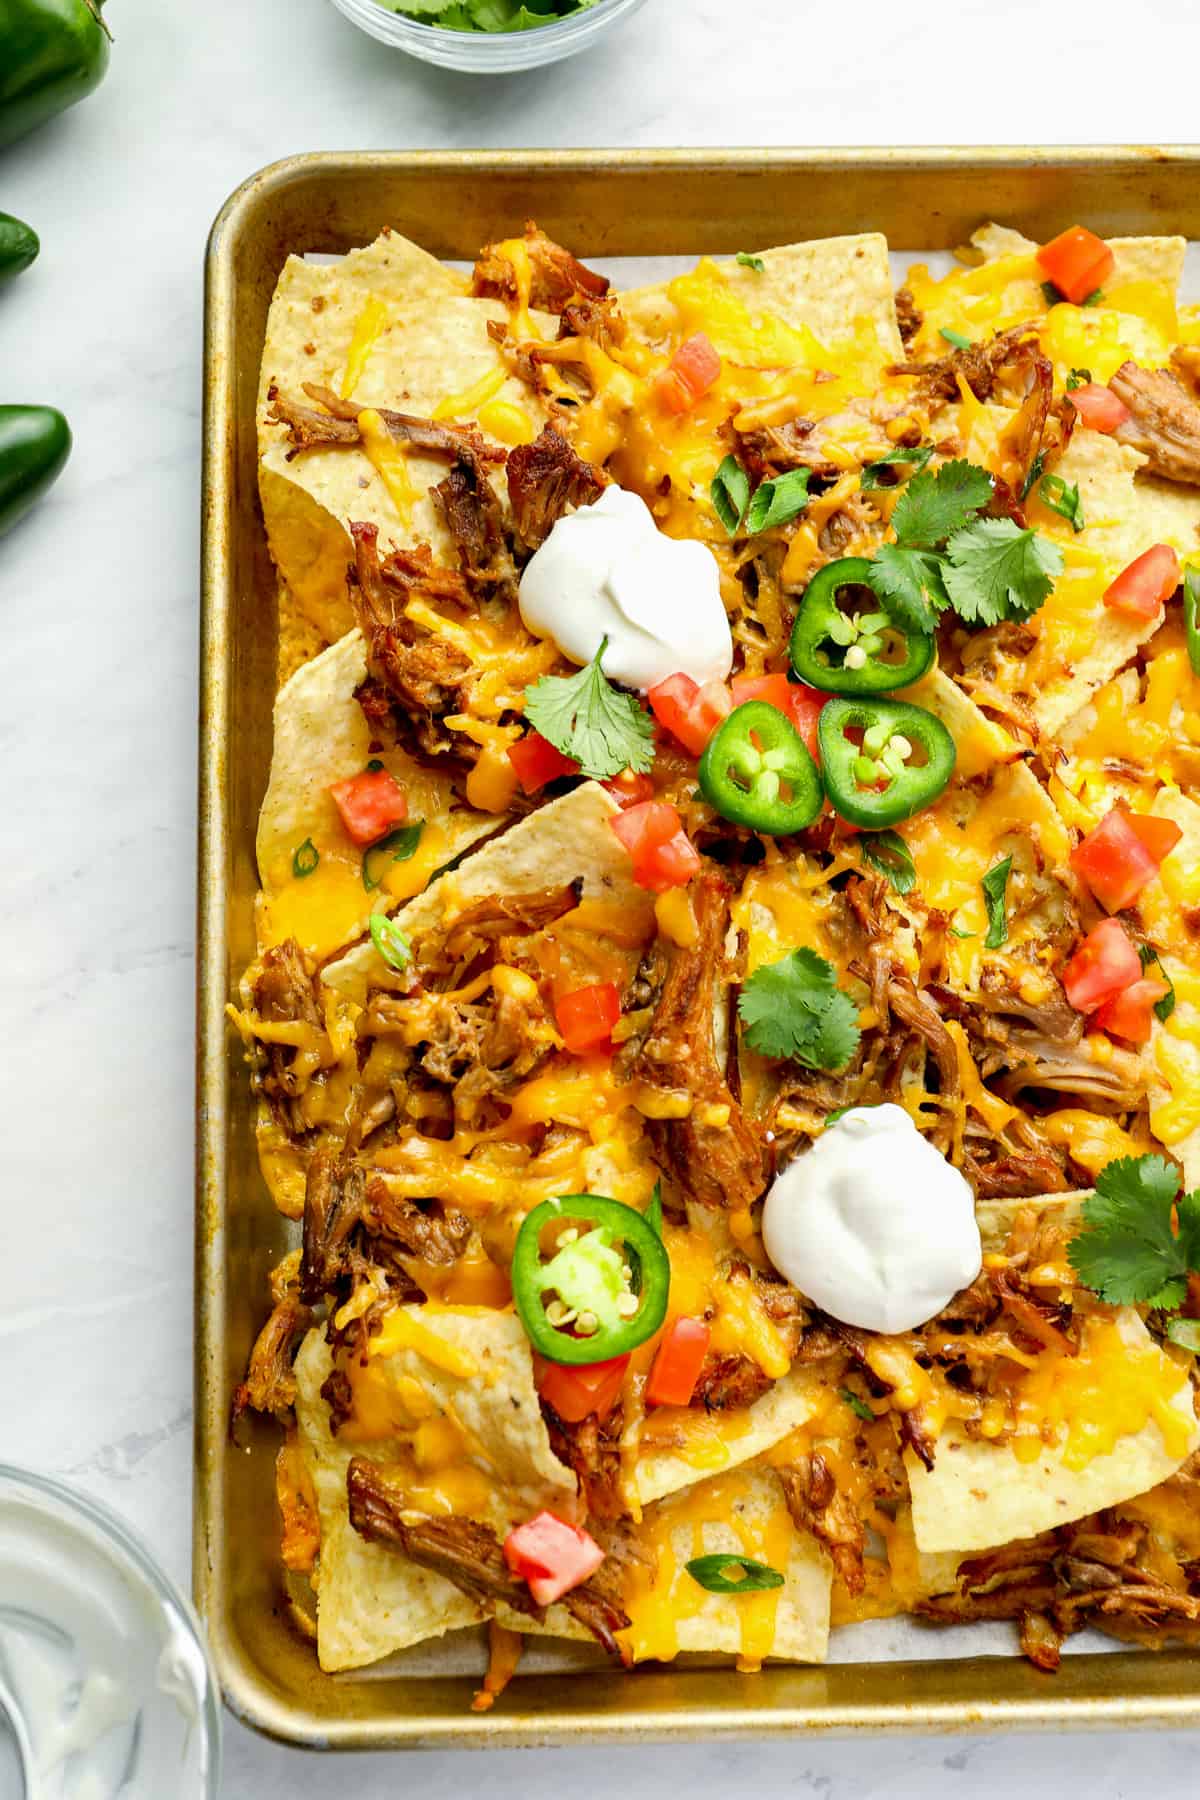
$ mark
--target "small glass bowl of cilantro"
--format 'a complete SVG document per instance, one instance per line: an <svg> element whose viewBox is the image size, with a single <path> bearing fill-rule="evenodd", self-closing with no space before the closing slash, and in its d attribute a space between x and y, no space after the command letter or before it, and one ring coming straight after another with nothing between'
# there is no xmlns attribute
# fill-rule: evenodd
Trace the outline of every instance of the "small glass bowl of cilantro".
<svg viewBox="0 0 1200 1800"><path fill-rule="evenodd" d="M335 7L367 33L426 62L464 72L494 74L514 72L556 62L594 45L609 31L640 8L646 0L333 0Z"/></svg>

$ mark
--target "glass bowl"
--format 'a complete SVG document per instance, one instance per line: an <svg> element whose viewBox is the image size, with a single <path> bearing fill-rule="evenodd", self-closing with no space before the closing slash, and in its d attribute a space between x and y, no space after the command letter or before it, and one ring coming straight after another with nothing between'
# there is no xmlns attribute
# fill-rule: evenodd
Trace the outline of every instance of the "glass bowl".
<svg viewBox="0 0 1200 1800"><path fill-rule="evenodd" d="M640 9L646 0L602 0L584 12L535 29L508 33L472 33L443 28L403 17L389 11L376 0L332 0L339 11L372 37L398 48L423 61L462 72L499 75L525 70L560 61L598 43L605 35Z"/></svg>
<svg viewBox="0 0 1200 1800"><path fill-rule="evenodd" d="M188 1603L124 1523L94 1500L29 1471L0 1464L0 1791L37 1800L110 1800L216 1800L220 1775L219 1693L198 1622Z"/></svg>

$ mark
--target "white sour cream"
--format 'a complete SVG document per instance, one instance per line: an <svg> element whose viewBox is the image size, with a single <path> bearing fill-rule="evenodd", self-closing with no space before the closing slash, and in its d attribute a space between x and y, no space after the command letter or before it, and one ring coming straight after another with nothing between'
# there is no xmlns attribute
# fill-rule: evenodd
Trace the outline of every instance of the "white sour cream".
<svg viewBox="0 0 1200 1800"><path fill-rule="evenodd" d="M763 1245L776 1269L821 1309L846 1324L889 1334L915 1328L937 1315L981 1270L981 1246L972 1192L965 1178L919 1133L908 1114L895 1104L853 1108L819 1136L812 1148L789 1165L767 1193L762 1220Z"/></svg>
<svg viewBox="0 0 1200 1800"><path fill-rule="evenodd" d="M565 657L581 665L593 660L605 636L609 640L601 665L606 676L642 692L680 670L699 684L728 677L732 663L732 638L720 592L718 567L710 551L696 540L676 540L660 533L649 510L639 495L610 485L599 500L559 519L520 577L519 601L522 618L531 633L553 639Z"/></svg>

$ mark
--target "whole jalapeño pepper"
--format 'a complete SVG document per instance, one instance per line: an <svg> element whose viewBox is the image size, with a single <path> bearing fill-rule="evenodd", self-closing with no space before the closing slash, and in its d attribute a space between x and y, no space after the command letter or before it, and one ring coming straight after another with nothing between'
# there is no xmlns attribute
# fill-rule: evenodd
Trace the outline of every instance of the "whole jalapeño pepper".
<svg viewBox="0 0 1200 1800"><path fill-rule="evenodd" d="M824 798L820 775L810 753L794 726L777 708L761 700L750 700L735 708L712 735L700 759L698 774L701 789L708 802L726 819L767 835L784 835L805 829L819 814Z"/></svg>
<svg viewBox="0 0 1200 1800"><path fill-rule="evenodd" d="M99 11L103 0L0 0L0 144L11 143L91 93L100 83L108 66L111 37Z"/></svg>
<svg viewBox="0 0 1200 1800"><path fill-rule="evenodd" d="M868 559L842 558L826 565L813 576L805 592L790 637L790 660L797 677L806 684L830 693L863 694L888 692L911 684L927 671L934 657L934 639L894 622L867 583ZM864 611L844 610L841 598L857 595L864 601Z"/></svg>
<svg viewBox="0 0 1200 1800"><path fill-rule="evenodd" d="M65 466L71 447L71 433L63 414L52 407L26 405L0 406L0 536L4 535L46 493Z"/></svg>
<svg viewBox="0 0 1200 1800"><path fill-rule="evenodd" d="M10 279L21 273L31 265L39 253L40 243L37 235L32 228L19 219L5 213L0 213L0 282Z"/></svg>
<svg viewBox="0 0 1200 1800"><path fill-rule="evenodd" d="M542 1202L527 1215L516 1238L510 1272L514 1304L534 1349L552 1362L573 1365L593 1364L622 1356L655 1334L666 1314L670 1283L670 1262L661 1237L651 1222L633 1208L603 1196L571 1195Z"/></svg>
<svg viewBox="0 0 1200 1800"><path fill-rule="evenodd" d="M881 829L905 820L933 802L946 787L955 769L955 742L944 724L931 712L906 702L889 699L843 697L830 700L822 710L817 727L826 791L836 813L864 830Z"/></svg>

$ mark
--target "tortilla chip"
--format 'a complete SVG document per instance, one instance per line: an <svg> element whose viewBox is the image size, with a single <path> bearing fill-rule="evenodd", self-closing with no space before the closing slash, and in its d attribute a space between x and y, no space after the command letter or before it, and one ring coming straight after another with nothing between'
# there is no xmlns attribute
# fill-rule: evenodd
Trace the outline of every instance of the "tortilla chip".
<svg viewBox="0 0 1200 1800"><path fill-rule="evenodd" d="M633 883L629 857L610 826L620 807L599 783L587 782L516 823L431 886L396 917L396 922L414 946L446 917L464 909L472 900L499 895L518 895L582 880L582 898L625 911L632 920L645 919L647 936L653 931L652 899ZM370 983L387 975L386 965L368 940L324 971L325 984L360 1003Z"/></svg>
<svg viewBox="0 0 1200 1800"><path fill-rule="evenodd" d="M1178 236L1115 237L1106 240L1114 256L1115 268L1108 284L1109 289L1143 281L1160 283L1174 293L1182 277L1186 252L1186 240ZM989 223L972 234L971 245L981 261L988 262L1009 255L1033 256L1039 247L1037 243L1010 227Z"/></svg>
<svg viewBox="0 0 1200 1800"><path fill-rule="evenodd" d="M758 313L771 313L794 328L807 326L824 345L831 348L863 327L877 339L882 363L899 360L903 353L895 312L887 242L881 233L867 233L816 240L769 249L759 253L762 270L731 260L716 265L737 298ZM654 340L670 330L675 314L667 282L619 295L622 312L642 335Z"/></svg>
<svg viewBox="0 0 1200 1800"><path fill-rule="evenodd" d="M485 401L474 391L485 378L495 378L485 398L518 407L534 436L546 419L542 404L508 368L487 330L488 322L508 320L502 303L465 296L460 280L431 257L393 236L330 266L315 267L292 259L286 267L269 314L259 399L260 494L271 552L301 614L331 643L353 625L344 585L351 552L349 521L377 524L383 548L429 543L437 561L453 563L453 544L431 490L446 476L446 459L408 454L404 466L416 498L401 511L369 456L359 447L317 447L290 456L286 427L269 422L271 387L306 407L316 404L302 392L304 382L327 386L365 408L388 408L428 418L441 409L445 420L475 419ZM359 339L350 395L346 395L347 366L356 333ZM536 314L545 335L554 337L558 321ZM502 469L491 477L501 499L506 495Z"/></svg>
<svg viewBox="0 0 1200 1800"><path fill-rule="evenodd" d="M733 1470L763 1454L820 1412L828 1389L820 1365L803 1365L790 1370L751 1406L710 1414L697 1410L672 1409L672 1423L687 1440L682 1446L657 1449L644 1444L626 1484L627 1497L642 1507L694 1485L718 1469Z"/></svg>
<svg viewBox="0 0 1200 1800"><path fill-rule="evenodd" d="M423 889L433 873L499 825L497 817L458 806L451 779L415 762L398 748L377 755L407 792L410 822L424 822L414 852L405 859L385 865L379 889L368 892L362 878L362 850L349 842L328 789L332 783L361 771L371 755L371 731L353 693L367 673L365 644L357 629L298 670L280 691L275 704L274 744L269 784L260 814L256 846L262 891L259 907L259 940L264 946L294 935L305 950L318 957L328 956L363 933L372 910L388 910ZM320 859L312 873L298 876L293 865L296 851L310 843Z"/></svg>
<svg viewBox="0 0 1200 1800"><path fill-rule="evenodd" d="M648 1554L651 1562L628 1575L621 1596L632 1625L618 1636L636 1661L669 1661L681 1654L736 1656L753 1665L768 1658L794 1662L823 1662L827 1654L832 1576L828 1557L811 1536L794 1528L776 1477L767 1468L753 1467L703 1481L685 1493L652 1507L632 1536ZM784 1586L747 1596L708 1594L687 1571L688 1560L717 1553L743 1556L766 1564L785 1575ZM542 1627L502 1606L496 1611L500 1621L516 1631L585 1640L590 1635L561 1605L551 1608Z"/></svg>
<svg viewBox="0 0 1200 1800"><path fill-rule="evenodd" d="M1180 1160L1187 1189L1200 1185L1200 951L1186 957L1164 951L1159 954L1162 968L1175 990L1175 1006L1166 1021L1156 1021L1150 1047L1150 1126L1157 1138ZM1200 805L1174 787L1165 787L1155 795L1149 811L1176 823L1184 835L1163 867L1164 909L1169 921L1176 905L1200 903ZM1156 932L1148 897L1138 902L1152 941L1166 940L1184 945L1190 942L1186 930Z"/></svg>
<svg viewBox="0 0 1200 1800"><path fill-rule="evenodd" d="M382 1545L368 1543L349 1524L345 1476L352 1456L364 1456L392 1465L413 1455L413 1435L444 1430L461 1445L456 1465L425 1476L435 1491L439 1475L453 1487L457 1511L483 1520L502 1536L521 1519L547 1507L568 1518L576 1512L576 1478L553 1456L534 1385L530 1346L519 1320L511 1312L400 1307L372 1343L370 1365L372 1416L364 1431L352 1416L335 1438L330 1432L328 1408L320 1391L334 1364L322 1330L310 1331L296 1359L298 1427L306 1463L316 1489L321 1521L321 1544L318 1577L318 1652L323 1670L358 1668L404 1647L478 1621L488 1612L448 1581ZM420 1331L449 1346L449 1361L463 1359L456 1374L414 1348L387 1349L387 1331L396 1317L414 1320ZM388 1435L380 1423L391 1410L412 1429ZM420 1494L421 1450L412 1465L414 1497Z"/></svg>
<svg viewBox="0 0 1200 1800"><path fill-rule="evenodd" d="M1164 1394L1173 1370L1179 1382L1166 1402L1178 1416L1186 1448L1170 1448L1156 1418L1118 1438L1110 1451L1101 1451L1077 1467L1069 1466L1071 1451L1067 1438L1041 1447L1034 1461L1021 1460L1011 1447L968 1438L959 1426L951 1423L938 1438L933 1469L928 1471L910 1451L905 1453L917 1545L922 1552L956 1551L965 1554L1033 1536L1145 1492L1178 1470L1200 1441L1200 1423L1195 1418L1192 1386L1185 1372L1157 1347L1134 1309L1121 1308L1113 1315L1118 1332L1132 1354L1154 1359Z"/></svg>

